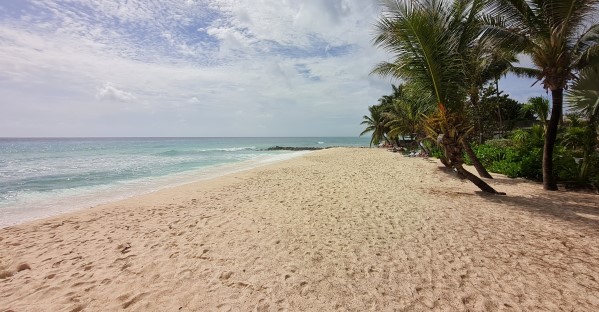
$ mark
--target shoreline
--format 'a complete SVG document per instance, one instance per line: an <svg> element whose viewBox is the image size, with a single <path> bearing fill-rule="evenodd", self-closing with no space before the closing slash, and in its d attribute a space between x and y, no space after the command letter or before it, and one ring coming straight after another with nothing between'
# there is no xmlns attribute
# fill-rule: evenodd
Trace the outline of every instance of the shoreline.
<svg viewBox="0 0 599 312"><path fill-rule="evenodd" d="M596 195L544 191L536 184L497 175L489 183L509 195L500 197L480 193L471 183L457 179L440 169L440 163L431 159L403 157L380 149L336 148L312 152L297 158L204 181L183 185L56 217L0 229L0 274L0 306L17 311L26 310L102 311L124 309L129 311L268 310L315 311L348 310L357 311L426 310L469 311L522 310L599 310L599 206Z"/></svg>
<svg viewBox="0 0 599 312"><path fill-rule="evenodd" d="M247 160L237 162L212 165L193 170L157 177L151 177L98 187L85 193L81 192L70 195L64 195L46 200L41 203L29 203L28 207L18 206L5 206L0 211L0 229L29 222L58 216L116 202L130 198L149 194L158 191L183 185L212 179L231 174L245 171L302 156L309 152L303 151L292 151L288 153L273 155L263 155Z"/></svg>

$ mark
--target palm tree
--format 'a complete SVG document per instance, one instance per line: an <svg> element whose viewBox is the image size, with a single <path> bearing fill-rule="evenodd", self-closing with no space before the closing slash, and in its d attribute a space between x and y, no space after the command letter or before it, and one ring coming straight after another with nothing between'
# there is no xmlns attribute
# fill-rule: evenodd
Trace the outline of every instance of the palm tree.
<svg viewBox="0 0 599 312"><path fill-rule="evenodd" d="M588 25L599 4L599 0L562 0L558 1L524 0L497 0L488 2L488 9L493 19L488 19L489 25L485 34L486 38L494 39L499 46L509 46L516 52L522 52L530 56L535 69L528 71L543 83L544 88L551 91L552 99L552 109L546 132L543 153L543 187L548 190L557 190L557 185L553 171L553 153L559 124L563 108L563 92L573 78L575 73L586 66L596 64L599 60L599 24Z"/></svg>
<svg viewBox="0 0 599 312"><path fill-rule="evenodd" d="M549 108L549 99L541 96L536 96L538 97L533 97L529 98L527 103L522 107L522 113L526 114L528 112L533 114L535 118L539 119L542 123L543 127L546 131L548 126Z"/></svg>
<svg viewBox="0 0 599 312"><path fill-rule="evenodd" d="M479 90L485 82L502 73L509 65L509 53L504 53L505 57L493 52L483 44L478 44L477 38L479 37L482 24L478 16L483 6L483 1L479 0L469 1L457 0L451 5L447 5L446 1L413 1L409 3L397 1L387 1L387 7L405 5L408 9L412 7L422 9L427 7L431 10L443 10L445 15L440 23L437 36L447 36L452 38L442 38L443 43L439 42L433 42L434 38L421 37L417 39L405 36L406 32L402 31L404 38L398 38L399 33L391 35L398 37L394 39L377 37L374 42L393 53L393 40L399 40L421 45L433 51L426 51L424 57L441 57L454 58L445 60L442 68L429 68L441 77L449 78L450 75L444 75L444 71L462 71L459 80L454 81L444 80L445 85L455 90L443 93L452 97L451 103L444 103L448 108L463 112L466 108L464 104L466 95L470 95L471 103L477 112ZM398 62L396 57L396 63L381 63L374 72L384 75L393 75L399 78L415 80L415 75L423 76L417 71L419 65L425 68L431 65L427 59L412 60L423 64L417 65L403 62ZM480 162L472 149L468 140L462 140L463 147L481 177L493 178ZM393 27L389 21L382 21L378 25L381 35L385 28ZM444 56L437 49L436 44L450 44ZM414 57L415 49L405 49L402 57ZM432 85L434 89L440 81L428 81L424 80L425 85ZM493 53L495 53L495 60L487 62L482 62ZM411 27L415 25L402 24L397 27ZM426 32L426 29L411 29L417 32ZM427 23L421 20L412 22L421 23ZM382 45L381 39L387 41ZM451 28L450 32L443 31ZM469 73L463 73L467 69Z"/></svg>
<svg viewBox="0 0 599 312"><path fill-rule="evenodd" d="M429 138L435 140L444 147L444 153L445 159L449 160L451 165L457 170L460 175L468 179L485 192L501 195L506 195L502 192L498 192L482 180L463 168L463 142L474 129L470 122L461 114L448 112L440 103L438 110L433 114L427 117L425 121L425 128Z"/></svg>
<svg viewBox="0 0 599 312"><path fill-rule="evenodd" d="M400 85L402 92L394 99L393 104L382 114L387 121L386 124L389 130L390 137L409 136L415 142L420 142L419 138L422 131L422 118L433 110L434 100L430 97L426 97L426 92L417 86L411 85Z"/></svg>
<svg viewBox="0 0 599 312"><path fill-rule="evenodd" d="M390 95L386 95L382 96L379 100L380 105L385 107L385 109L393 105L394 100L403 96L404 90L404 88L402 84L395 86L397 85L391 84L392 89L392 93Z"/></svg>
<svg viewBox="0 0 599 312"><path fill-rule="evenodd" d="M388 129L385 125L386 122L383 116L383 112L382 105L374 105L368 107L371 116L364 115L361 124L367 126L364 131L361 132L360 135L361 136L367 133L372 132L370 144L371 148L373 143L378 144L381 140L385 140L388 144L389 141L386 135Z"/></svg>
<svg viewBox="0 0 599 312"><path fill-rule="evenodd" d="M376 26L377 33L373 43L393 54L393 62L383 62L374 69L373 73L405 80L424 87L430 90L440 109L447 118L439 118L443 122L457 122L460 118L453 118L459 115L463 116L466 93L467 70L461 53L471 37L469 33L476 32L477 26L476 19L482 6L482 0L464 1L456 0L452 4L439 0L424 0L402 1L384 1L384 11ZM484 191L498 193L479 178L469 173L462 167L463 159L459 155L471 131L456 131L450 140L439 140L452 166ZM458 125L447 124L445 128L454 128ZM431 124L429 128L436 128Z"/></svg>
<svg viewBox="0 0 599 312"><path fill-rule="evenodd" d="M582 180L587 180L591 163L591 156L596 150L598 135L597 131L599 124L599 68L588 68L580 73L566 94L566 98L569 106L575 112L588 119L587 125L577 138L582 142L583 158L579 178Z"/></svg>
<svg viewBox="0 0 599 312"><path fill-rule="evenodd" d="M482 130L483 126L482 109L480 106L480 93L484 85L493 80L498 84L499 78L504 75L513 68L512 64L518 60L512 51L497 51L494 47L472 38L472 45L465 54L466 58L467 66L469 70L468 81L469 82L468 93L469 104L473 111L478 132L478 144L483 143L483 137ZM498 115L501 123L501 114L499 106L498 109ZM498 87L497 92L499 93Z"/></svg>
<svg viewBox="0 0 599 312"><path fill-rule="evenodd" d="M361 136L372 131L372 138L370 143L370 147L374 143L378 144L382 139L388 144L392 144L391 139L397 138L396 134L390 135L390 130L387 124L389 121L385 114L390 111L393 107L395 100L403 96L403 85L392 85L392 93L389 95L384 95L378 100L379 105L369 106L370 116L363 115L363 120L361 124L368 126L360 135Z"/></svg>
<svg viewBox="0 0 599 312"><path fill-rule="evenodd" d="M482 115L479 96L481 90L485 84L491 80L496 79L500 76L505 74L512 66L511 64L517 60L514 54L507 51L494 51L483 42L477 40L479 34L478 27L472 27L472 31L468 32L470 45L465 46L462 53L469 74L466 77L467 89L469 103L474 113L474 121L479 132L478 137L479 143L482 143ZM486 170L474 152L467 140L463 142L465 151L480 175L483 177L492 179L492 177Z"/></svg>
<svg viewBox="0 0 599 312"><path fill-rule="evenodd" d="M404 96L404 85L401 84L397 85L392 84L392 94L382 96L379 100L379 104L381 107L383 122L386 128L387 132L387 137L389 141L399 145L399 137L397 133L391 133L388 123L389 121L388 112L392 111L396 101Z"/></svg>

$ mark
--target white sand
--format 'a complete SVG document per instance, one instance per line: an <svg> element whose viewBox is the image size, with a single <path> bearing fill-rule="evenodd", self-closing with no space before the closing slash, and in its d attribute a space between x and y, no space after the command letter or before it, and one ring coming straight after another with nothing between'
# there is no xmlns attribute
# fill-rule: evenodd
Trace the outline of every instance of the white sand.
<svg viewBox="0 0 599 312"><path fill-rule="evenodd" d="M350 149L338 148L316 152L286 162L166 190L83 211L0 230L0 311L108 311L125 309L135 311L413 311L428 310L453 311L491 311L552 310L599 311L599 197L595 195L543 191L541 185L498 176L489 183L509 196L491 196L482 194L468 182L459 180L442 170L437 161L403 157L378 149Z"/></svg>

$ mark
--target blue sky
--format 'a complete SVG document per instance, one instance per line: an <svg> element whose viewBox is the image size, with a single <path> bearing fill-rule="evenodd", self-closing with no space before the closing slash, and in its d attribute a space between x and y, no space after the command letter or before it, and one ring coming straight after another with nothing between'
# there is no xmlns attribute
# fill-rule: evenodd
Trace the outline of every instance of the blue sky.
<svg viewBox="0 0 599 312"><path fill-rule="evenodd" d="M87 0L7 0L0 2L0 137L53 136L356 136L363 130L359 124L369 105L375 104L380 96L390 93L391 80L368 75L375 64L389 57L371 46L373 24L380 12L376 0L171 0L156 1L136 0L107 1ZM532 82L511 77L500 84L517 100L545 94L539 85L529 88Z"/></svg>

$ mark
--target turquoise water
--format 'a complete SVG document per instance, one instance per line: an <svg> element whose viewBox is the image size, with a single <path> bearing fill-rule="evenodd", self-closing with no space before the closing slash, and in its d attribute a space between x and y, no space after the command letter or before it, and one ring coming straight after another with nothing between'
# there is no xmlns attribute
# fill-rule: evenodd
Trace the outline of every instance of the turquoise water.
<svg viewBox="0 0 599 312"><path fill-rule="evenodd" d="M274 151L265 151L266 148L276 146L303 147L352 146L368 146L369 138L322 138L76 138L24 139L0 138L0 226L12 224L91 206L156 190L162 188L195 181L233 172L300 155L302 152Z"/></svg>

